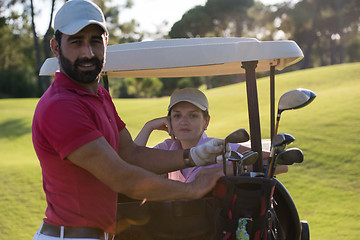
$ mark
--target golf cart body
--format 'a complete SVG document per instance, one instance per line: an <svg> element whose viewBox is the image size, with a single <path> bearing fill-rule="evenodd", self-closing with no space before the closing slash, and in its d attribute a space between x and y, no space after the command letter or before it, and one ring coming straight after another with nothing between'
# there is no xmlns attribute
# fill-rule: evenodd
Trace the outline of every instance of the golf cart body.
<svg viewBox="0 0 360 240"><path fill-rule="evenodd" d="M280 70L299 61L303 58L303 53L296 43L292 41L259 41L253 38L194 38L192 39L174 39L132 43L108 46L106 63L103 70L103 77L106 88L108 78L145 77L184 77L222 75L245 73L246 77L247 96L251 144L251 150L258 153L258 160L253 166L255 172L263 172L261 132L260 125L256 76L255 72L265 72L270 71L271 136L273 136L275 123L275 70ZM148 222L147 226L151 226L153 239L212 239L208 237L196 238L196 236L205 236L201 230L206 232L210 225L207 221L209 212L213 203L212 197L205 197L199 200L190 200L168 201L153 203L150 210L145 204L140 210L140 203L129 199L124 196L120 196L119 203L118 220L124 219L133 220L134 225L141 225L142 220ZM275 179L276 183L274 198L278 203L279 222L284 225L284 235L282 239L300 239L301 231L301 223L295 205L285 187ZM58 67L57 58L50 58L45 61L40 71L40 75L54 75ZM184 236L183 233L193 231L193 235ZM161 222L165 219L170 219L167 223ZM165 218L160 217L161 213L165 214ZM128 236L127 239L137 239ZM198 208L197 212L192 211Z"/></svg>

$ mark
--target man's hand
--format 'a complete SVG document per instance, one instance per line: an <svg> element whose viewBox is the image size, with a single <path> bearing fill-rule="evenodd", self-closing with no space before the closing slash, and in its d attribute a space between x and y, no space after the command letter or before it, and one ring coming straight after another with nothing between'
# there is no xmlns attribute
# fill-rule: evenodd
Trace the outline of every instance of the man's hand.
<svg viewBox="0 0 360 240"><path fill-rule="evenodd" d="M223 170L222 167L216 167L212 168L204 168L199 171L195 176L195 180L189 183L186 183L191 186L191 190L194 195L191 197L197 199L202 197L209 193L211 191L212 191L216 184L219 178L224 176Z"/></svg>
<svg viewBox="0 0 360 240"><path fill-rule="evenodd" d="M201 166L213 164L217 163L221 163L226 160L224 159L223 158L223 154L225 149L225 157L226 159L230 156L231 152L231 148L229 144L228 143L225 147L225 143L224 140L215 138L199 146L191 148L190 151L190 156L192 160L196 166Z"/></svg>

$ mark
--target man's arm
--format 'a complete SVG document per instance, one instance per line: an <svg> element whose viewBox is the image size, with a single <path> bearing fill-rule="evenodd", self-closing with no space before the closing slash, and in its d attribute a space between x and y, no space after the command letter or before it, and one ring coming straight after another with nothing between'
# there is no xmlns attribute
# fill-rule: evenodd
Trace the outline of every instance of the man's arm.
<svg viewBox="0 0 360 240"><path fill-rule="evenodd" d="M129 163L138 166L154 173L161 174L185 168L183 157L183 150L172 151L155 149L139 146L133 142L130 134L126 128L119 132L119 150L118 150L120 157Z"/></svg>
<svg viewBox="0 0 360 240"><path fill-rule="evenodd" d="M101 137L90 142L82 146L71 153L66 157L72 162L78 166L84 168L105 184L115 191L126 195L135 199L146 199L155 201L172 200L187 198L200 198L210 191L215 185L218 178L222 176L221 172L213 170L211 171L204 171L194 183L189 184L168 180L146 170L128 163L121 159L119 156L107 142L105 138ZM175 160L175 165L183 166L181 151L171 154L169 150L167 157L171 155ZM133 148L137 145L132 142L121 144ZM120 139L124 139L123 132ZM158 157L162 154L153 154ZM151 159L155 158L148 155L147 156ZM127 152L126 157L131 151ZM144 161L148 158L145 156ZM141 152L139 155L143 157Z"/></svg>
<svg viewBox="0 0 360 240"><path fill-rule="evenodd" d="M119 132L120 143L118 152L121 158L127 161L132 161L130 163L141 167L153 172L160 174L188 167L197 166L203 166L218 163L222 163L223 161L222 153L225 151L225 155L226 157L230 156L230 145L224 146L224 140L214 138L203 144L192 148L188 151L179 150L173 151L166 150L152 149L137 145L133 142L129 133L125 128ZM185 167L185 163L184 159L188 159L186 161L187 165Z"/></svg>

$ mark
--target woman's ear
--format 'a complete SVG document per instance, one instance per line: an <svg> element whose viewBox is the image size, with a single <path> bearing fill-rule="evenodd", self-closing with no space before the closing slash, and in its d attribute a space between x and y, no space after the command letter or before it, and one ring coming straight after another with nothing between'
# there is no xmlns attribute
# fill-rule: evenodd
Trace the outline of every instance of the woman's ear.
<svg viewBox="0 0 360 240"><path fill-rule="evenodd" d="M176 138L173 131L171 122L171 118L169 114L167 117L168 123L168 129L169 133L168 131L170 137L171 137L172 140L175 140Z"/></svg>
<svg viewBox="0 0 360 240"><path fill-rule="evenodd" d="M207 128L209 124L210 120L210 116L207 116L206 120L205 118L205 123L204 130L207 130Z"/></svg>

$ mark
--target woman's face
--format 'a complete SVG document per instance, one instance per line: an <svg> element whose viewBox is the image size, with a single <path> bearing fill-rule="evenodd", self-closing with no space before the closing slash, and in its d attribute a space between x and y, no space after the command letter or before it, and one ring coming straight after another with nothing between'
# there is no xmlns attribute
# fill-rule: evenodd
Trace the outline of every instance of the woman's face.
<svg viewBox="0 0 360 240"><path fill-rule="evenodd" d="M188 102L181 102L176 104L176 105L172 107L170 116L172 129L175 136L182 144L182 148L196 146L203 132L208 126L210 117L209 116L205 119L203 111L194 105Z"/></svg>

